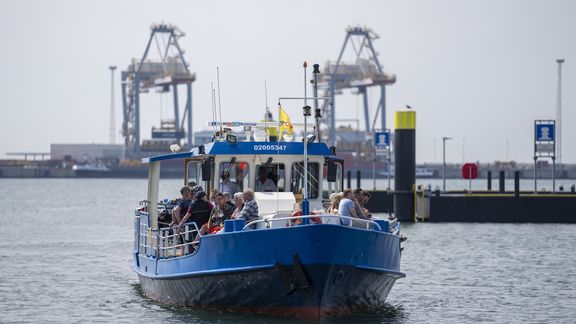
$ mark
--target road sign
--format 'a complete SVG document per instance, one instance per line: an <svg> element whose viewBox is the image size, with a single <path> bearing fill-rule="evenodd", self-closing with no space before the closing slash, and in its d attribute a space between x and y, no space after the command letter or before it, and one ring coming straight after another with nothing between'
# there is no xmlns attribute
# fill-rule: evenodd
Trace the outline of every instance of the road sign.
<svg viewBox="0 0 576 324"><path fill-rule="evenodd" d="M390 132L388 131L385 131L381 132L375 132L374 135L374 143L375 147L380 148L389 147L390 145Z"/></svg>
<svg viewBox="0 0 576 324"><path fill-rule="evenodd" d="M553 143L536 143L536 151L540 153L554 153L554 148L555 148Z"/></svg>
<svg viewBox="0 0 576 324"><path fill-rule="evenodd" d="M476 179L478 175L478 168L476 164L474 163L465 163L462 167L461 172L462 170L462 175L464 179Z"/></svg>
<svg viewBox="0 0 576 324"><path fill-rule="evenodd" d="M535 124L535 141L555 142L555 125L553 124Z"/></svg>
<svg viewBox="0 0 576 324"><path fill-rule="evenodd" d="M555 127L556 123L555 120L535 120L534 125L534 191L537 192L537 178L538 168L537 166L539 158L552 158L552 192L555 192L556 159L555 148Z"/></svg>
<svg viewBox="0 0 576 324"><path fill-rule="evenodd" d="M378 157L387 158L385 159L389 158L389 156L390 152L388 148L382 148L376 147L375 150L375 155Z"/></svg>

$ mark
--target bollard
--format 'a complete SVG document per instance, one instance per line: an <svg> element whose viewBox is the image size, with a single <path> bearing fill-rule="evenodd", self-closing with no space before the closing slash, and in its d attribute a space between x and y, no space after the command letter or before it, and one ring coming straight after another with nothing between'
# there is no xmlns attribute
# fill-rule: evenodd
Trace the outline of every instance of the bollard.
<svg viewBox="0 0 576 324"><path fill-rule="evenodd" d="M413 188L415 184L416 163L415 162L416 147L415 142L416 113L412 110L403 110L395 112L395 127L394 148L395 152L394 157L395 165L394 180L395 184L394 201L394 211L396 217L400 220L408 220L413 218L415 212L414 207L414 197Z"/></svg>
<svg viewBox="0 0 576 324"><path fill-rule="evenodd" d="M361 170L357 170L356 175L356 188L361 188Z"/></svg>
<svg viewBox="0 0 576 324"><path fill-rule="evenodd" d="M515 197L519 197L520 187L520 171L515 171L514 174L514 195Z"/></svg>
<svg viewBox="0 0 576 324"><path fill-rule="evenodd" d="M487 173L487 190L490 191L492 190L492 173L493 172L489 171Z"/></svg>
<svg viewBox="0 0 576 324"><path fill-rule="evenodd" d="M504 193L505 191L505 173L504 171L500 171L499 174L499 191L500 193Z"/></svg>
<svg viewBox="0 0 576 324"><path fill-rule="evenodd" d="M351 170L348 170L347 173L347 188L350 189L351 189Z"/></svg>

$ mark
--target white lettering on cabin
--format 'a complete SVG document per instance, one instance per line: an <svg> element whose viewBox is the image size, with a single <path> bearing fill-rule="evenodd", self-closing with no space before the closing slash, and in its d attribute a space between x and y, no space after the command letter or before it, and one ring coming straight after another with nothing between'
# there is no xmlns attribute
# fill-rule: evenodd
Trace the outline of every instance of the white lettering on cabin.
<svg viewBox="0 0 576 324"><path fill-rule="evenodd" d="M287 145L279 145L272 144L268 145L254 145L253 149L256 151L285 151L287 147Z"/></svg>

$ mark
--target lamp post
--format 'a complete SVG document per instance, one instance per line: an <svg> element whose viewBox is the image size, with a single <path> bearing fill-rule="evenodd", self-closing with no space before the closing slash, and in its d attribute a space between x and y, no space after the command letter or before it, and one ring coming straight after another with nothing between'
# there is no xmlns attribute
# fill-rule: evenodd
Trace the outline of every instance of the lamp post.
<svg viewBox="0 0 576 324"><path fill-rule="evenodd" d="M446 161L445 148L446 142L447 140L451 140L453 138L447 137L442 137L443 145L443 192L447 191L446 190Z"/></svg>

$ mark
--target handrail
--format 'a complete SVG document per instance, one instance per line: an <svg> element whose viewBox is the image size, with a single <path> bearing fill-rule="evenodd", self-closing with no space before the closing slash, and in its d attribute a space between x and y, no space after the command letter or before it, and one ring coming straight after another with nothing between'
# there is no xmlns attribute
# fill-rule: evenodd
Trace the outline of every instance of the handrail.
<svg viewBox="0 0 576 324"><path fill-rule="evenodd" d="M144 255L161 259L173 258L185 255L189 253L189 247L192 247L192 252L195 252L202 236L195 222L189 222L184 225L184 231L179 231L180 226L167 227L156 229L150 228L148 224L148 217L140 217L147 214L144 212L135 216L138 226L135 230L135 235L137 251ZM372 224L374 230L382 231L382 227L376 222L372 220L356 218L342 215L322 214L317 215L292 216L286 217L262 219L255 220L245 225L242 229L242 231L246 230L249 226L259 223L266 223L268 229L271 222L288 221L288 227L296 226L293 222L294 220L316 218L329 218L343 220L347 220L347 223L340 222L345 226L353 227L354 222L365 223L365 229L370 229ZM400 229L400 224L397 219L389 221L389 233L393 235L399 235ZM183 243L179 243L179 238L183 238ZM173 250L174 254L169 254L169 250ZM188 240L192 234L192 241ZM178 251L182 251L179 256ZM184 247L184 250L178 250Z"/></svg>
<svg viewBox="0 0 576 324"><path fill-rule="evenodd" d="M168 258L177 257L177 249L184 247L184 252L182 255L188 254L190 245L194 251L194 247L200 242L194 239L197 237L202 238L195 221L184 224L184 230L180 231L178 226L159 228L149 228L148 219L149 215L145 212L135 215L135 221L138 221L139 226L138 237L138 250L145 255L160 258ZM178 243L179 238L184 238L184 243ZM173 250L174 254L169 256L168 250ZM188 241L191 236L192 241ZM147 217L140 217L146 215Z"/></svg>
<svg viewBox="0 0 576 324"><path fill-rule="evenodd" d="M322 217L329 218L345 219L350 220L355 222L359 222L366 223L366 229L368 229L368 225L371 224L375 225L379 231L383 231L382 230L381 226L377 223L371 220L357 218L340 215L322 214L314 215L294 216L277 218L269 219L261 219L255 220L245 225L242 230L243 231L251 225L258 223L262 223L262 222L266 223L278 221L292 220L299 219L318 218ZM293 226L291 221L289 223L289 227Z"/></svg>

